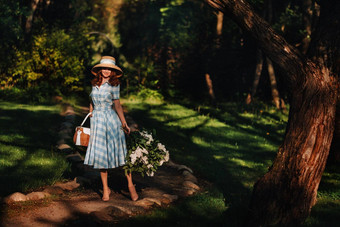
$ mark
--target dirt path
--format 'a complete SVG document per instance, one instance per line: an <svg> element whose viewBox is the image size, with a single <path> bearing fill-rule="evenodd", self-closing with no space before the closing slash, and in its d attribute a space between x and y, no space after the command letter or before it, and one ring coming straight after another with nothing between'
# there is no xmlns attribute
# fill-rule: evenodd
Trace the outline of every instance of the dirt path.
<svg viewBox="0 0 340 227"><path fill-rule="evenodd" d="M152 178L148 177L135 176L135 180L137 191L139 195L139 200L135 202L131 201L126 186L126 180L121 171L111 171L109 181L112 191L109 202L105 202L101 201L100 184L97 180L91 184L86 185L70 191L66 190L55 199L46 199L36 203L24 202L20 202L8 204L6 217L3 218L2 226L63 226L67 225L74 226L94 226L104 224L111 224L132 216L143 213L155 207L167 206L172 202L183 197L196 193L199 189L190 188L187 175L193 180L193 177L188 170L177 168L183 166L170 163L170 165L163 166Z"/></svg>

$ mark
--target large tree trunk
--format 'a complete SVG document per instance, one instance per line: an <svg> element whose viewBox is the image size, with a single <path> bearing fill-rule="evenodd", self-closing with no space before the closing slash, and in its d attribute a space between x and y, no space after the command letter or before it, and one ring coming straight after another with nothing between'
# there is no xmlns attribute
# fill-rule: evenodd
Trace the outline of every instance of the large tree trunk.
<svg viewBox="0 0 340 227"><path fill-rule="evenodd" d="M334 102L336 98L333 86L324 83L320 80L312 80L306 81L305 88L300 92L294 92L294 97L291 103L290 115L284 142L280 147L276 158L269 172L255 184L250 208L252 213L252 221L257 224L299 224L308 216L312 207L316 201L317 190L324 170L332 138L334 128L335 108ZM315 68L306 75L322 79L322 72Z"/></svg>
<svg viewBox="0 0 340 227"><path fill-rule="evenodd" d="M206 0L211 6L228 14L246 31L250 33L258 42L265 54L286 72L286 78L291 90L291 105L288 124L284 141L270 170L255 184L250 208L252 225L290 224L300 223L309 215L311 208L315 203L317 191L326 162L333 134L335 117L335 109L337 98L337 80L333 77L330 65L320 60L321 52L313 62L305 57L280 36L262 19L256 14L249 4L244 1L234 0ZM340 18L326 18L333 21L333 25L329 25L323 30L324 36L319 33L319 41L315 45L326 47L332 41L324 38L340 37L333 33L340 31L339 26L336 22ZM340 9L340 3L334 0L323 1L323 4L333 5L335 11ZM327 51L325 57L331 54ZM334 17L339 14L334 13ZM333 31L336 27L337 31Z"/></svg>
<svg viewBox="0 0 340 227"><path fill-rule="evenodd" d="M329 162L339 164L340 162L340 103L338 98L337 110L336 112L335 129L331 146L329 158L328 160Z"/></svg>

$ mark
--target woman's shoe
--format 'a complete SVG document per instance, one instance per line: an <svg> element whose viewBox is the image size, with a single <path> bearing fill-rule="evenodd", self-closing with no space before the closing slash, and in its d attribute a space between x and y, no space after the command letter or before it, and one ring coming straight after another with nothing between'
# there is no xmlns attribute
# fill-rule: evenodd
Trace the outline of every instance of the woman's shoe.
<svg viewBox="0 0 340 227"><path fill-rule="evenodd" d="M133 186L128 186L128 187L130 194L131 200L134 201L138 200L138 195L135 189L135 185L131 185Z"/></svg>
<svg viewBox="0 0 340 227"><path fill-rule="evenodd" d="M111 190L109 189L108 188L109 192L107 197L105 196L104 198L104 191L103 194L102 201L106 201L104 202L109 201L110 193L111 195Z"/></svg>

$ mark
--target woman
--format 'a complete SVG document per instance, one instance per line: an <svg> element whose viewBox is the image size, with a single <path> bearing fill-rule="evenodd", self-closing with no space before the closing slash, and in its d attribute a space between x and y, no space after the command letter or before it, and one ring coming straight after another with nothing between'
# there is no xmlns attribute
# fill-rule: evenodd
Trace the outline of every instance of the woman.
<svg viewBox="0 0 340 227"><path fill-rule="evenodd" d="M94 66L91 71L96 76L92 81L92 91L90 95L92 99L90 106L90 112L92 112L91 121L91 134L89 144L86 153L84 164L92 166L96 169L99 169L103 187L103 192L102 201L108 201L111 192L108 186L108 169L116 168L125 164L125 157L127 152L124 132L128 134L130 133L130 129L127 124L124 115L122 107L119 100L120 83L118 78L122 76L123 73L121 69L117 66L114 58L110 56L102 56L100 63ZM127 177L129 191L132 200L136 201L138 197L133 183L131 173L125 177Z"/></svg>

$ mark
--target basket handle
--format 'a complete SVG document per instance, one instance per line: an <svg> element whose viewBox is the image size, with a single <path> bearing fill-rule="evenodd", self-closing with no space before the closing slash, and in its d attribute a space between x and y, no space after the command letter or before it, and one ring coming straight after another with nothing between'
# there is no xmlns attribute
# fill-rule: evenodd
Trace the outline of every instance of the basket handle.
<svg viewBox="0 0 340 227"><path fill-rule="evenodd" d="M82 127L84 123L85 123L87 119L92 113L93 112L91 112L87 114L80 126Z"/></svg>

